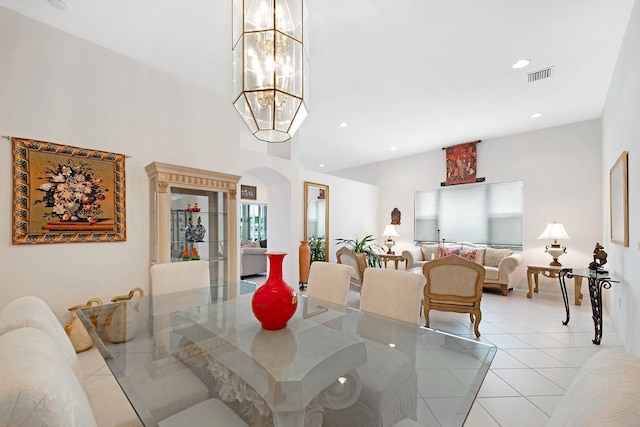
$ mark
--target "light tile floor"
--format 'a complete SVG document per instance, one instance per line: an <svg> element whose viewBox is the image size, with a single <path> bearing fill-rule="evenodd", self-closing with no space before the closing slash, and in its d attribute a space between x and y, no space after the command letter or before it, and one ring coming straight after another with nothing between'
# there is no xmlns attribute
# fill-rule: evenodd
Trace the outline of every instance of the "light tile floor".
<svg viewBox="0 0 640 427"><path fill-rule="evenodd" d="M594 333L590 302L586 293L582 306L570 305L571 320L567 326L562 325L565 313L561 295L553 293L540 293L528 300L524 290L514 290L505 297L500 294L484 292L482 302L481 341L497 345L498 351L464 426L469 427L537 427L545 425L558 402L580 368L589 357L605 347L624 347L607 314L604 314L603 337L600 347L591 343ZM473 329L467 314L446 313L431 311L431 328L474 339ZM91 376L111 375L94 347L92 350L79 355L86 381L91 381ZM434 402L426 402L419 406L419 421L424 425L437 426L436 416L430 412L429 405L437 407ZM349 291L348 306L359 308L359 292ZM259 285L266 281L266 276L258 276L247 279ZM569 300L574 301L571 294Z"/></svg>
<svg viewBox="0 0 640 427"><path fill-rule="evenodd" d="M494 292L483 292L482 309L481 336L478 340L496 345L499 349L464 426L469 427L539 427L545 425L560 399L579 370L589 357L603 348L624 346L606 312L603 318L603 335L601 345L593 345L594 329L589 295L583 288L584 298L581 306L573 305L573 294L569 293L570 309L570 321L568 325L561 325L566 316L561 293L538 293L528 300L525 290L515 289L506 297ZM448 313L432 311L430 316L432 328L475 340L472 325L467 314ZM437 417L429 411L429 406L438 407L432 401L419 406L418 420L422 425L438 426ZM351 290L348 297L348 306L359 308L359 293ZM261 285L266 279L266 275L247 279Z"/></svg>
<svg viewBox="0 0 640 427"><path fill-rule="evenodd" d="M604 317L602 342L600 346L593 345L594 327L591 315L591 306L587 293L582 306L570 305L570 323L565 327L561 322L566 317L561 294L546 293L534 294L533 299L527 299L525 291L515 290L505 297L500 294L484 292L482 302L481 341L497 345L498 351L464 426L467 427L537 427L546 425L550 415L580 368L591 355L606 347L624 347L606 313ZM431 311L431 327L474 339L472 327L466 314L446 313Z"/></svg>

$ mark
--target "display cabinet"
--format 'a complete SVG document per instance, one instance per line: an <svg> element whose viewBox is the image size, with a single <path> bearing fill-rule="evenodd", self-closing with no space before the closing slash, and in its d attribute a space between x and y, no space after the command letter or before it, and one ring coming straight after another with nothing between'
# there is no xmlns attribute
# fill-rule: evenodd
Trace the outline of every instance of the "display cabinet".
<svg viewBox="0 0 640 427"><path fill-rule="evenodd" d="M150 179L150 264L174 262L186 262L197 259L209 261L211 283L235 283L237 279L237 248L238 242L237 229L237 189L239 176L155 162L145 167Z"/></svg>

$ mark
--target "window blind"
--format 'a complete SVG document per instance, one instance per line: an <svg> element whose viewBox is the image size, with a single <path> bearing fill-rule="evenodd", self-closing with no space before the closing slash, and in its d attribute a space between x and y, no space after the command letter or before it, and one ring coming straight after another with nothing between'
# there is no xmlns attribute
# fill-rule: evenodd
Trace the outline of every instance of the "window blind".
<svg viewBox="0 0 640 427"><path fill-rule="evenodd" d="M444 239L448 242L464 241L495 246L503 246L521 248L523 227L522 213L523 199L523 181L497 183L466 185L415 192L415 230L414 241L419 242L433 242Z"/></svg>

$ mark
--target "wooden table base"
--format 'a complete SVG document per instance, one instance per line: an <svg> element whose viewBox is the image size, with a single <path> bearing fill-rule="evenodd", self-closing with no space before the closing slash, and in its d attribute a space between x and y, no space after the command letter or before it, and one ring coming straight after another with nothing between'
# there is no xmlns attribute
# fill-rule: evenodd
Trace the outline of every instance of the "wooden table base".
<svg viewBox="0 0 640 427"><path fill-rule="evenodd" d="M538 293L538 287L539 281L538 277L540 273L545 277L553 279L558 277L558 272L563 267L551 266L542 266L532 265L527 267L527 275L528 289L527 298L532 298L533 292ZM574 301L575 305L580 306L583 295L581 291L582 282L582 278L574 275ZM532 284L532 277L534 279ZM535 287L532 286L534 282Z"/></svg>

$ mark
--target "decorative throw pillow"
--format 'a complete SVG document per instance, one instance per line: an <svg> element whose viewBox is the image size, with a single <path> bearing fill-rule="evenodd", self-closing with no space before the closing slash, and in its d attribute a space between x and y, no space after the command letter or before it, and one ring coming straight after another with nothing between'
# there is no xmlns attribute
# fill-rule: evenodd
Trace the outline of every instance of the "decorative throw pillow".
<svg viewBox="0 0 640 427"><path fill-rule="evenodd" d="M424 260L429 261L431 260L439 257L439 251L440 247L437 243L432 245L421 245L421 249L423 257Z"/></svg>
<svg viewBox="0 0 640 427"><path fill-rule="evenodd" d="M475 262L479 264L480 265L484 265L485 255L485 248L479 248L477 249Z"/></svg>
<svg viewBox="0 0 640 427"><path fill-rule="evenodd" d="M450 255L459 255L460 253L460 248L450 248L442 247L440 248L439 257L441 258Z"/></svg>
<svg viewBox="0 0 640 427"><path fill-rule="evenodd" d="M468 260L472 261L476 261L477 257L477 254L478 250L476 249L470 249L464 250L464 249L460 251L459 256Z"/></svg>
<svg viewBox="0 0 640 427"><path fill-rule="evenodd" d="M512 254L512 251L509 249L500 249L488 248L485 250L484 265L488 266L497 267L502 259Z"/></svg>

